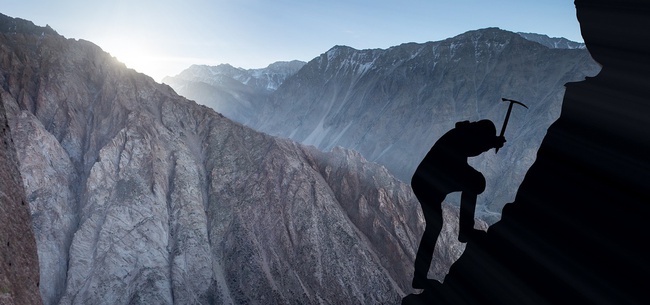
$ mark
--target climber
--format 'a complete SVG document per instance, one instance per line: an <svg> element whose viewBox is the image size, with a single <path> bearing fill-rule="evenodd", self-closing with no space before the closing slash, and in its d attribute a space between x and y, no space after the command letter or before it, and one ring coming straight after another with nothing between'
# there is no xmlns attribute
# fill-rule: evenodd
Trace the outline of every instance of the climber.
<svg viewBox="0 0 650 305"><path fill-rule="evenodd" d="M415 270L412 287L418 289L424 289L428 284L427 275L433 255L436 242L443 225L442 208L442 202L449 193L460 191L461 195L459 230L458 240L465 243L482 232L474 229L474 218L477 196L484 191L486 184L485 179L482 174L470 166L467 162L468 157L474 157L493 148L501 148L506 141L503 136L496 136L496 128L491 120L480 120L475 122L464 121L456 123L454 128L442 136L433 146L419 165L412 178L411 185L414 193L420 203L425 218L426 226L418 250L415 262Z"/></svg>

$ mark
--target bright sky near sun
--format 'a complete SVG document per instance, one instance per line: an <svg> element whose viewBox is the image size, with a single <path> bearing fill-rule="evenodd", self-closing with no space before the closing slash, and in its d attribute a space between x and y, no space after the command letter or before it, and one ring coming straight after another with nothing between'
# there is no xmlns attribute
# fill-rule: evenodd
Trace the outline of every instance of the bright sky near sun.
<svg viewBox="0 0 650 305"><path fill-rule="evenodd" d="M173 76L193 64L215 65L225 63L244 68L262 68L276 61L300 60L309 61L336 45L345 45L359 49L386 48L408 42L420 43L441 40L472 30L489 27L496 27L515 32L532 32L582 42L572 0L310 0L33 0L0 0L0 13L10 16L29 20L40 26L48 25L67 38L90 40L129 66L160 81L165 76Z"/></svg>

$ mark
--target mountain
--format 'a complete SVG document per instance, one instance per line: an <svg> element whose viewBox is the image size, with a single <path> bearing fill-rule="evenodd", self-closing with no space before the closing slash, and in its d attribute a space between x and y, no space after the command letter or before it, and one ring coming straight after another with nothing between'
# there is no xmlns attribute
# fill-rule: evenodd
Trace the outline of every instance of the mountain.
<svg viewBox="0 0 650 305"><path fill-rule="evenodd" d="M129 69L89 41L69 39L25 21L0 15L0 94L15 145L17 163L30 210L40 269L40 293L44 304L314 304L395 304L411 290L412 262L424 226L422 214L409 186L394 178L384 166L369 162L355 151L339 148L327 152L255 131L176 94L169 86L158 84L149 77ZM445 226L431 271L432 277L442 280L452 262L458 258L465 247L456 240L458 210L445 204Z"/></svg>
<svg viewBox="0 0 650 305"><path fill-rule="evenodd" d="M386 49L358 50L344 46L336 46L312 60L296 73L287 79L263 102L242 117L234 116L230 118L275 136L285 137L327 151L337 146L359 151L366 159L383 165L398 178L409 184L413 171L436 140L459 121L491 119L500 130L508 105L500 101L502 97L518 100L528 105L529 109L519 107L514 109L505 136L508 141L498 154L490 152L470 160L471 164L485 175L488 185L485 193L479 196L478 214L491 224L498 220L503 204L511 201L528 168L535 159L537 149L548 127L559 116L564 84L596 74L600 68L585 49L569 49L551 48L524 38L518 34L495 28L489 28L468 32L445 40L420 44L408 43ZM206 101L197 97L199 103Z"/></svg>
<svg viewBox="0 0 650 305"><path fill-rule="evenodd" d="M289 76L294 74L306 63L295 60L287 62L277 62L269 65L268 67L259 69L249 69L235 68L228 64L224 64L216 66L194 65L183 71L175 77L169 77L165 79L180 79L192 82L203 82L212 85L222 85L225 78L233 79L256 90L263 90L274 91Z"/></svg>
<svg viewBox="0 0 650 305"><path fill-rule="evenodd" d="M180 94L192 100L199 100L202 104L206 105L230 118L238 118L238 121L245 124L252 119L252 115L256 113L255 109L259 107L259 103L279 87L286 78L296 73L305 63L295 60L287 62L276 62L263 69L249 69L235 68L227 64L215 66L194 65L173 77L165 77L162 82L168 84Z"/></svg>

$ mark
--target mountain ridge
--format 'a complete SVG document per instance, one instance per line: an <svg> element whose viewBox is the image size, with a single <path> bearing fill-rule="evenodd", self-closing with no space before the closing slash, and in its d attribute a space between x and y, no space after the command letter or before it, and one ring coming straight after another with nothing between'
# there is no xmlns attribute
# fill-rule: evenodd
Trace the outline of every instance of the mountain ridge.
<svg viewBox="0 0 650 305"><path fill-rule="evenodd" d="M217 86L219 82L214 83L212 78L206 77L204 75L216 76L221 75L232 78L247 86L252 81L252 86L257 89L275 90L287 76L293 74L303 66L304 62L296 60L291 61L280 61L269 64L266 68L252 69L235 68L229 64L221 64L216 66L200 65L194 65L175 76L175 78L180 78L188 81L203 82ZM171 80L171 77L165 77L162 82Z"/></svg>
<svg viewBox="0 0 650 305"><path fill-rule="evenodd" d="M219 72L220 69L226 69L231 71L246 72L269 70L273 65L297 62L292 60L291 62L279 62L270 64L267 68L255 69L247 69L235 68L226 63L215 66L199 65L194 65L175 76L168 76L163 79L163 83L170 84L180 94L210 107L241 123L249 125L253 119L250 113L255 112L258 104L264 104L267 97L267 93L271 94L288 78L297 73L299 69L294 68L290 73L286 73L281 77L277 78L272 86L267 86L267 91L262 94L250 93L261 86L248 86L247 81L234 77L234 73ZM440 42L477 32L501 31L513 33L496 27L489 27L463 33L447 39L422 43L409 42L383 49L377 48L359 50L349 46L341 45L336 45L324 53L338 49L358 52L381 53L394 48L403 48ZM561 38L551 38L546 35L527 33L516 33L521 37L549 48L584 48L583 44L577 43ZM304 66L305 62L299 62L300 67Z"/></svg>
<svg viewBox="0 0 650 305"><path fill-rule="evenodd" d="M516 33L531 41L537 42L550 48L569 49L586 49L586 45L583 43L572 41L563 37L549 37L548 35L542 34L530 33L518 32Z"/></svg>

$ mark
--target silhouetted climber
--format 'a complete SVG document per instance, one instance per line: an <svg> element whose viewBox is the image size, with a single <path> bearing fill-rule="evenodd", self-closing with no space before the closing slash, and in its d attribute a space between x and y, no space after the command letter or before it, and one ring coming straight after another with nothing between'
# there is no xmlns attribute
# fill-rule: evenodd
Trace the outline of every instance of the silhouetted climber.
<svg viewBox="0 0 650 305"><path fill-rule="evenodd" d="M650 273L650 258L648 220L650 211L650 61L650 0L577 0L575 5L582 36L593 59L602 65L602 70L595 76L567 84L560 117L549 127L535 159L520 186L514 201L504 206L501 220L491 226L485 236L467 244L462 256L451 267L443 283L418 294L412 294L404 298L402 304L505 305L538 304L650 304L647 278Z"/></svg>
<svg viewBox="0 0 650 305"><path fill-rule="evenodd" d="M449 193L461 191L460 227L458 241L466 242L480 231L474 229L474 216L477 196L484 191L486 184L482 174L470 166L467 162L468 157L474 157L493 148L501 148L505 142L505 138L501 136L496 136L496 128L490 120L481 120L476 122L465 121L456 123L455 128L447 132L436 142L416 169L411 182L413 191L420 203L426 222L426 227L419 246L415 262L415 271L412 284L413 288L422 289L427 286L427 275L433 255L435 244L443 224L441 203Z"/></svg>

